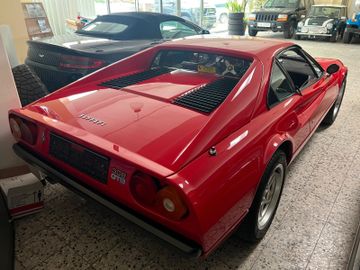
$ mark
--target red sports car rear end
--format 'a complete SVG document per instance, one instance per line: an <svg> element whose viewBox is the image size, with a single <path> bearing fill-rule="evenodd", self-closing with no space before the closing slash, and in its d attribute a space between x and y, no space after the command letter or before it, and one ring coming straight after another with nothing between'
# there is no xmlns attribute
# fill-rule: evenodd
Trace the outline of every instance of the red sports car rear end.
<svg viewBox="0 0 360 270"><path fill-rule="evenodd" d="M10 127L17 141L13 150L29 163L39 177L55 180L101 203L186 252L206 255L219 245L240 223L247 239L260 240L269 228L279 202L288 164L292 161L321 122L331 125L338 113L345 87L346 69L340 61L321 59L319 63L297 46L286 42L248 39L201 38L180 40L163 44L139 53L88 76L21 109L15 109L9 112Z"/></svg>

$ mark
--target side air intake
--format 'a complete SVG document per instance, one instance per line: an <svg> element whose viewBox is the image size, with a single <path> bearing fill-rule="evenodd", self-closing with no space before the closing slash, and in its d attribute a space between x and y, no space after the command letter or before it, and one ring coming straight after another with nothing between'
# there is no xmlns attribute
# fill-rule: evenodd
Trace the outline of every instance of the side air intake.
<svg viewBox="0 0 360 270"><path fill-rule="evenodd" d="M174 104L205 113L210 113L218 107L225 99L238 82L240 80L238 79L226 77L223 77L208 84L195 89L186 93L181 96L176 98L173 102Z"/></svg>
<svg viewBox="0 0 360 270"><path fill-rule="evenodd" d="M130 85L133 85L146 80L159 76L163 74L168 73L172 70L171 69L163 68L158 68L154 69L151 69L141 72L122 77L115 79L114 79L101 83L102 86L104 86L116 89L120 89Z"/></svg>

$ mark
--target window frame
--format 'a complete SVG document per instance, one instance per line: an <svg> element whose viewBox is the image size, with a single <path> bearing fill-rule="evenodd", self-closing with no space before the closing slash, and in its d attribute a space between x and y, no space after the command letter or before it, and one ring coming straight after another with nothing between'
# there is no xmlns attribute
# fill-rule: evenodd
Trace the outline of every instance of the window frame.
<svg viewBox="0 0 360 270"><path fill-rule="evenodd" d="M277 53L276 54L272 62L271 71L269 78L267 90L266 99L267 106L269 110L279 104L286 100L290 97L297 93L301 95L302 90L307 88L316 83L322 78L324 74L324 70L319 63L299 46L297 45L293 45L282 50ZM285 69L281 63L280 64L279 58L282 54L290 50L297 50L300 54L306 61L309 65L314 73L317 77L317 80L315 80L311 84L307 84L304 88L300 89L297 89L294 84L294 83L289 74ZM291 87L294 92L283 100L276 102L272 104L269 104L269 94L271 90L271 82L272 72L274 64L277 64L289 82ZM311 62L317 66L321 72L322 73L318 74L311 63Z"/></svg>
<svg viewBox="0 0 360 270"><path fill-rule="evenodd" d="M297 93L294 85L292 80L291 80L290 76L283 67L277 58L278 57L275 57L272 63L271 69L271 73L269 79L269 84L267 89L267 93L266 97L267 101L267 105L268 109L270 109L274 107L291 97L295 94ZM292 93L291 93L283 99L271 104L269 102L269 97L271 89L271 80L273 73L273 69L275 65L278 67L285 77L287 81L288 81L292 91Z"/></svg>
<svg viewBox="0 0 360 270"><path fill-rule="evenodd" d="M318 82L323 75L324 73L324 69L318 64L316 60L303 50L302 49L301 47L297 46L292 46L288 48L287 48L276 55L276 57L278 60L280 56L288 51L290 51L292 50L299 53L299 55L303 57L304 59L308 64L315 75L316 76L316 80L313 80L310 84L306 84L304 87L297 89L296 88L294 84L295 90L297 90L301 92L305 89L309 87ZM318 74L315 69L313 65L314 64L318 67L321 72L321 74ZM287 70L284 68L283 70L288 74ZM293 81L289 75L290 78L292 83L293 83Z"/></svg>

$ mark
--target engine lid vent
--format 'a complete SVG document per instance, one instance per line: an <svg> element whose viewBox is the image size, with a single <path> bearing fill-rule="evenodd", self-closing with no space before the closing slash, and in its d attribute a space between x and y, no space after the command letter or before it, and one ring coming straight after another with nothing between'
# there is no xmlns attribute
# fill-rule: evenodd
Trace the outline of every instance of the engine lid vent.
<svg viewBox="0 0 360 270"><path fill-rule="evenodd" d="M146 80L159 76L166 73L170 72L171 70L167 68L158 68L154 69L151 69L141 72L122 77L115 79L110 80L102 83L99 85L116 89L120 89L130 85L133 85Z"/></svg>
<svg viewBox="0 0 360 270"><path fill-rule="evenodd" d="M225 99L238 82L239 79L227 77L223 77L214 81L210 83L190 91L173 100L173 104L174 104L205 113L209 114L219 106Z"/></svg>

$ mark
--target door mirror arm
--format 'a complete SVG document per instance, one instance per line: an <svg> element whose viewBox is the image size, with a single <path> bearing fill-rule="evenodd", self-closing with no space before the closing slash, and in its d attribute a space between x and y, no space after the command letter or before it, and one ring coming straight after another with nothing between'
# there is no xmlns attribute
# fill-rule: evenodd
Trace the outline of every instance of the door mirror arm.
<svg viewBox="0 0 360 270"><path fill-rule="evenodd" d="M297 89L295 90L298 95L303 96L303 95L300 89L299 88L295 88Z"/></svg>

